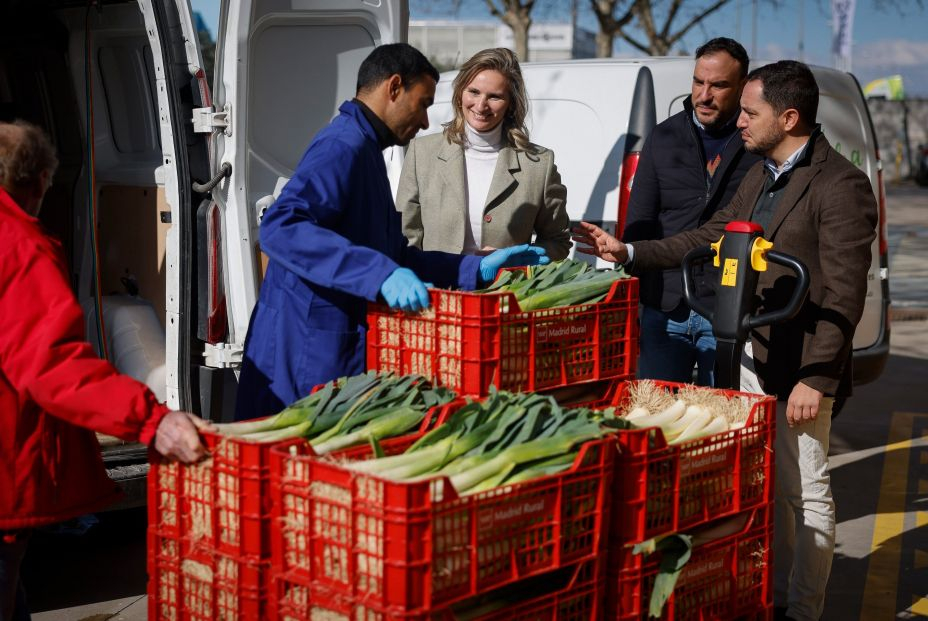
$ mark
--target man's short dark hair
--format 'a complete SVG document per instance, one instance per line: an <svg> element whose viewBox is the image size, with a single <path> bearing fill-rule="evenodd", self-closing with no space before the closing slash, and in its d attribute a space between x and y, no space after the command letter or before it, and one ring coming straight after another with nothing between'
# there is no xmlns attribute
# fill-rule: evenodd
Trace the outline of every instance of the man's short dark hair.
<svg viewBox="0 0 928 621"><path fill-rule="evenodd" d="M384 44L375 48L362 63L358 72L357 91L359 93L372 89L395 74L400 75L403 85L408 88L426 76L433 78L437 82L439 78L439 72L419 50L405 43Z"/></svg>
<svg viewBox="0 0 928 621"><path fill-rule="evenodd" d="M720 52L726 52L739 63L741 71L740 76L743 80L749 71L749 57L744 47L738 42L733 39L725 37L718 37L712 39L696 49L695 58L698 59L704 56Z"/></svg>
<svg viewBox="0 0 928 621"><path fill-rule="evenodd" d="M817 83L810 69L803 63L791 60L782 60L753 70L747 77L748 82L756 80L761 81L764 100L771 105L778 115L790 108L797 110L801 121L806 128L812 129L816 123L819 94Z"/></svg>
<svg viewBox="0 0 928 621"><path fill-rule="evenodd" d="M19 192L32 190L43 172L53 175L58 165L55 149L45 132L37 126L21 120L17 120L12 123L0 123L0 185L13 192Z"/></svg>

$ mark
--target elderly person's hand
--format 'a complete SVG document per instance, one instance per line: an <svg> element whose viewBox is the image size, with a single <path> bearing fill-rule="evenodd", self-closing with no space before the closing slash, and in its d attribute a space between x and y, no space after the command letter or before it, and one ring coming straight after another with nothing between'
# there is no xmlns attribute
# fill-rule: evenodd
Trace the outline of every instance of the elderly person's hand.
<svg viewBox="0 0 928 621"><path fill-rule="evenodd" d="M198 431L202 429L206 430L213 428L210 423L188 412L172 411L162 418L156 431L153 446L158 453L171 460L187 463L195 463L207 455L206 449L201 442Z"/></svg>
<svg viewBox="0 0 928 621"><path fill-rule="evenodd" d="M597 226L586 222L580 222L580 225L572 229L573 235L572 239L579 244L576 247L577 252L594 256L622 265L628 260L628 253L626 245Z"/></svg>

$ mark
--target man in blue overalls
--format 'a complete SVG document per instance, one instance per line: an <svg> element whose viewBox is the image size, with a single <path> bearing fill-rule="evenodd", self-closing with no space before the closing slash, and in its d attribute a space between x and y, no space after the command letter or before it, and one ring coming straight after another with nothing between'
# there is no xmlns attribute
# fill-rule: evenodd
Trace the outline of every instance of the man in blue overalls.
<svg viewBox="0 0 928 621"><path fill-rule="evenodd" d="M359 68L356 98L341 105L338 116L315 137L277 201L267 211L260 226L260 244L270 260L246 339L235 417L240 420L274 413L309 393L313 386L341 376L359 374L365 367L366 304L381 297L393 308L416 312L430 305L425 283L471 290L494 279L499 267L549 262L542 248L525 245L498 250L484 257L422 251L407 244L393 199L382 151L391 145L406 145L420 129L428 128L427 108L432 104L439 73L420 52L405 43L377 46Z"/></svg>

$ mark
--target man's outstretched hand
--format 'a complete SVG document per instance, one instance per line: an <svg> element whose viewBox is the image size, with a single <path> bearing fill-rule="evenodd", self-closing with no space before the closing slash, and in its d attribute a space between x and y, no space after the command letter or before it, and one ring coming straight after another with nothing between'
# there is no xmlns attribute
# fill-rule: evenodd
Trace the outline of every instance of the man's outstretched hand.
<svg viewBox="0 0 928 621"><path fill-rule="evenodd" d="M626 245L597 226L586 222L580 222L579 226L572 228L573 235L572 239L577 243L576 250L581 253L596 256L605 260L622 265L628 260L628 253Z"/></svg>

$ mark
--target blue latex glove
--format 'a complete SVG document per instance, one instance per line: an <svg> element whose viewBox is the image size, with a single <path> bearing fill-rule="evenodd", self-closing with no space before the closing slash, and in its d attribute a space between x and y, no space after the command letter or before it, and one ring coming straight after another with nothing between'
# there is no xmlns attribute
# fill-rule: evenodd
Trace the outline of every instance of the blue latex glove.
<svg viewBox="0 0 928 621"><path fill-rule="evenodd" d="M381 285L380 292L389 306L393 309L400 309L406 311L417 311L427 308L430 304L428 292L425 286L412 270L400 267L393 271Z"/></svg>
<svg viewBox="0 0 928 621"><path fill-rule="evenodd" d="M524 244L497 250L482 259L479 265L480 278L485 283L493 282L500 268L534 265L544 265L550 263L550 259L543 248Z"/></svg>

